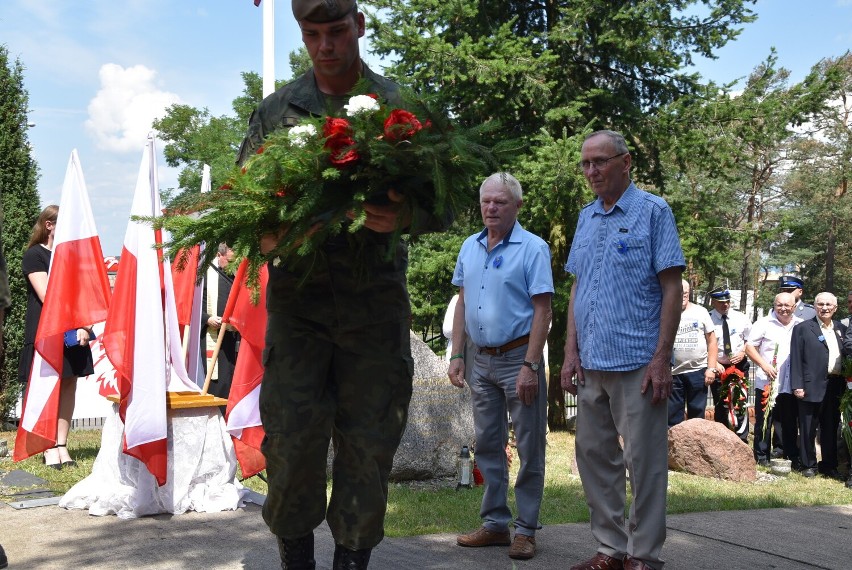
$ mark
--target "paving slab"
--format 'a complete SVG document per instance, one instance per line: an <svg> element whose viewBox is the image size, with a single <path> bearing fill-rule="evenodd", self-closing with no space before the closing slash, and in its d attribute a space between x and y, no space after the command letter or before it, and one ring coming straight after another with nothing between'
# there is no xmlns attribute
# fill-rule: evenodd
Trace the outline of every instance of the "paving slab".
<svg viewBox="0 0 852 570"><path fill-rule="evenodd" d="M112 569L278 569L277 545L262 520L259 506L251 504L236 511L153 516L125 521L114 516L98 517L88 515L86 511L70 511L54 506L17 510L0 503L0 540L10 559L9 569L95 568ZM784 570L848 570L852 565L852 499L850 505L697 513L668 516L668 538L663 553L667 569ZM454 533L402 538L387 538L373 551L370 570L481 569L485 570L564 569L593 555L596 548L588 523L545 526L537 535L538 554L532 561L509 560L506 547L473 549L456 546ZM324 524L316 530L317 569L330 570L334 545L328 527Z"/></svg>

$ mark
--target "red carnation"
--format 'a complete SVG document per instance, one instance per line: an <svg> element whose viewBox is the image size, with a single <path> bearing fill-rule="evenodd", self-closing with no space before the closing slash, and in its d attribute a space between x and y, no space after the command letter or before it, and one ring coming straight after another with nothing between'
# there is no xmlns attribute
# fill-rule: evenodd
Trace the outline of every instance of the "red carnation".
<svg viewBox="0 0 852 570"><path fill-rule="evenodd" d="M378 95L374 93L368 93L367 96L368 96L374 99L374 100L378 100Z"/></svg>
<svg viewBox="0 0 852 570"><path fill-rule="evenodd" d="M277 197L281 198L286 197L287 193L287 189L283 187L281 187L273 194Z"/></svg>
<svg viewBox="0 0 852 570"><path fill-rule="evenodd" d="M423 128L420 122L414 114L402 109L393 109L384 124L384 133L386 138L392 141L405 140L411 138L415 133Z"/></svg>
<svg viewBox="0 0 852 570"><path fill-rule="evenodd" d="M351 126L347 120L342 118L327 117L323 132L326 137L325 146L330 152L330 162L337 167L344 167L357 162L360 158L354 148L355 142L352 136Z"/></svg>
<svg viewBox="0 0 852 570"><path fill-rule="evenodd" d="M256 154L261 154L263 153L265 149L264 146L261 145L256 151Z"/></svg>
<svg viewBox="0 0 852 570"><path fill-rule="evenodd" d="M229 183L225 183L219 187L219 190L232 190L233 188L231 184Z"/></svg>

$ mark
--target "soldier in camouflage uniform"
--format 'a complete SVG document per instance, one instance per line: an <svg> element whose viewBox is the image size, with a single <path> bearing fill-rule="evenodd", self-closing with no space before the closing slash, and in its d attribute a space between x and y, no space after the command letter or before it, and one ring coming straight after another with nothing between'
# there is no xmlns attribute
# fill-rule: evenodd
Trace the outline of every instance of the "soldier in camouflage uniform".
<svg viewBox="0 0 852 570"><path fill-rule="evenodd" d="M406 227L412 219L428 223L429 217L400 208L397 194L391 190L381 204L366 204L367 222L357 235L358 245L346 231L328 239L317 253L285 266L270 262L267 295L268 320L260 410L266 438L261 449L266 457L269 489L262 516L278 539L283 569L315 568L313 530L326 518L336 543L334 569L366 569L372 548L382 540L390 469L405 427L412 390L413 364L409 340L410 308L406 282L407 249L392 233L397 226ZM293 127L306 117L340 110L348 100L348 93L362 76L372 84L371 90L390 103L399 102L398 86L367 69L359 56L357 40L364 34L364 15L357 10L354 0L293 0L292 7L314 66L309 72L265 98L250 118L248 133L240 149L239 162L252 155L272 130ZM331 502L326 507L326 460L330 437L335 445ZM265 251L273 250L278 240L268 234L262 243Z"/></svg>

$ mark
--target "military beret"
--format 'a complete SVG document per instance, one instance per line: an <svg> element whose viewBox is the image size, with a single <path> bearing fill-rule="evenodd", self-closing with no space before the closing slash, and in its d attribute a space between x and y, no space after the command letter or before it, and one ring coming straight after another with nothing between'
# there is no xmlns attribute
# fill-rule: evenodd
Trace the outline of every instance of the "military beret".
<svg viewBox="0 0 852 570"><path fill-rule="evenodd" d="M731 297L729 290L725 287L718 287L709 293L711 299L718 301L729 301Z"/></svg>
<svg viewBox="0 0 852 570"><path fill-rule="evenodd" d="M316 23L324 23L340 19L347 15L356 7L356 0L292 0L292 8L294 16L297 21L306 21Z"/></svg>
<svg viewBox="0 0 852 570"><path fill-rule="evenodd" d="M803 281L800 277L789 275L783 276L779 279L779 289L803 289Z"/></svg>

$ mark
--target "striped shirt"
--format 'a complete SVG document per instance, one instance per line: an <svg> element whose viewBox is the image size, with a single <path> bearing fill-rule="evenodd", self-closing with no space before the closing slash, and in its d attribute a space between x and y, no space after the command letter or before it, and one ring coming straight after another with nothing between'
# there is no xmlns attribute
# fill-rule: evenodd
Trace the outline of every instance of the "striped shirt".
<svg viewBox="0 0 852 570"><path fill-rule="evenodd" d="M604 210L602 200L598 199L582 209L565 269L576 276L576 297L573 304L581 364L586 369L605 371L631 371L647 365L655 352L658 341L661 317L662 289L657 275L665 269L686 266L671 208L661 198L640 190L632 183L609 212Z"/></svg>

